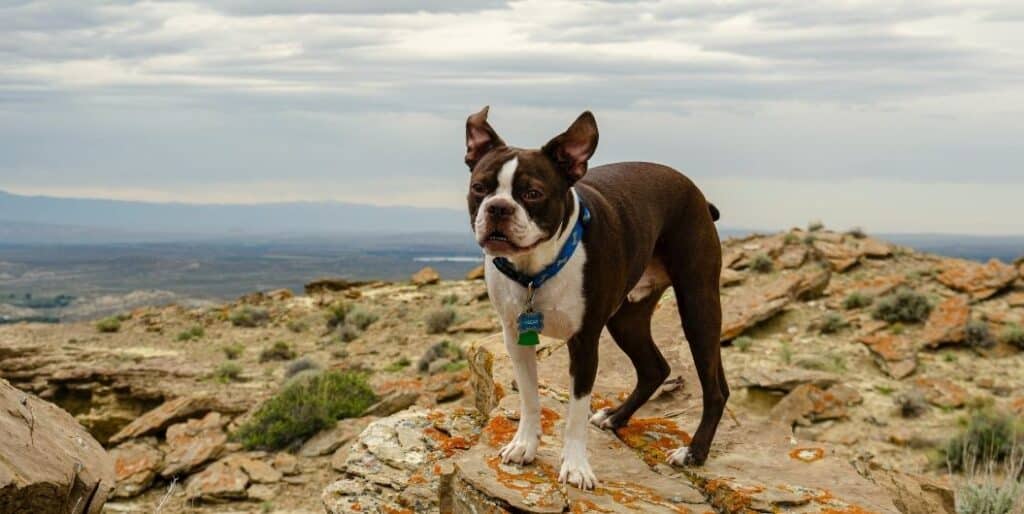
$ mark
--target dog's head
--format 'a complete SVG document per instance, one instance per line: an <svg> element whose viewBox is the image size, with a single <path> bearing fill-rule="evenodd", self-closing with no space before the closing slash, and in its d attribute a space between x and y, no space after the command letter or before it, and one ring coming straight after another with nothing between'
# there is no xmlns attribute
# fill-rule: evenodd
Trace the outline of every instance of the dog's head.
<svg viewBox="0 0 1024 514"><path fill-rule="evenodd" d="M508 257L527 254L541 244L558 236L572 214L575 202L570 187L586 173L587 163L597 147L598 133L595 117L588 111L580 115L567 130L536 150L521 149L507 146L487 121L488 108L484 107L481 111L469 117L466 124L466 161L471 173L467 198L471 222L478 243L488 255Z"/></svg>

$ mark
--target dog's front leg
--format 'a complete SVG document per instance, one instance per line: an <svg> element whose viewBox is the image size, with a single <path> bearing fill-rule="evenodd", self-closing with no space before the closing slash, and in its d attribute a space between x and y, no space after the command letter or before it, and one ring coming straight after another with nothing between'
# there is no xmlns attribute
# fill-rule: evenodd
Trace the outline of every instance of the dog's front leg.
<svg viewBox="0 0 1024 514"><path fill-rule="evenodd" d="M591 406L591 394L597 370L598 356L598 337L583 337L578 333L568 343L570 358L570 372L572 380L572 392L570 397L564 439L562 461L559 478L562 483L568 483L587 490L592 489L597 485L597 480L589 463L587 451L587 439Z"/></svg>
<svg viewBox="0 0 1024 514"><path fill-rule="evenodd" d="M541 433L536 354L535 346L522 346L517 343L518 333L516 328L505 326L503 332L506 348L511 358L520 398L520 417L517 430L511 442L502 448L499 454L503 463L527 464L535 459Z"/></svg>

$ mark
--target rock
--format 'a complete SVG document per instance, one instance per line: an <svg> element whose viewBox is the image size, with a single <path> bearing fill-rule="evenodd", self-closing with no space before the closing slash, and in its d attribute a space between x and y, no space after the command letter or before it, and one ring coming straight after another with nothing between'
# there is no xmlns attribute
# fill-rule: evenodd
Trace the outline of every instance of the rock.
<svg viewBox="0 0 1024 514"><path fill-rule="evenodd" d="M788 394L772 409L770 414L771 418L787 425L800 424L805 425L816 422L832 419L839 419L847 416L847 407L861 402L862 398L856 390L847 386L837 385L825 390L811 384L803 384L794 389Z"/></svg>
<svg viewBox="0 0 1024 514"><path fill-rule="evenodd" d="M218 502L242 499L246 498L246 489L249 483L249 477L238 467L225 460L220 460L207 467L202 471L188 478L185 484L186 497L192 501Z"/></svg>
<svg viewBox="0 0 1024 514"><path fill-rule="evenodd" d="M720 283L721 287L728 287L742 283L746 276L744 273L728 268L723 268L721 274Z"/></svg>
<svg viewBox="0 0 1024 514"><path fill-rule="evenodd" d="M448 328L447 332L452 334L459 333L492 333L498 331L500 328L494 318L487 316L466 321Z"/></svg>
<svg viewBox="0 0 1024 514"><path fill-rule="evenodd" d="M877 298L888 294L907 282L906 276L902 274L897 274L893 275L882 275L870 277L853 283L843 290L847 293L857 292L871 298Z"/></svg>
<svg viewBox="0 0 1024 514"><path fill-rule="evenodd" d="M250 482L260 484L272 484L281 481L283 477L283 473L264 461L241 454L235 454L224 458L222 461L243 471L248 477Z"/></svg>
<svg viewBox="0 0 1024 514"><path fill-rule="evenodd" d="M339 420L332 428L319 432L303 444L298 454L304 457L316 457L333 453L340 447L349 443L356 438L368 424L377 418L367 416L358 418L351 418Z"/></svg>
<svg viewBox="0 0 1024 514"><path fill-rule="evenodd" d="M444 372L447 366L448 366L452 363L451 359L447 358L441 358L430 362L427 371L428 374L433 375Z"/></svg>
<svg viewBox="0 0 1024 514"><path fill-rule="evenodd" d="M15 388L5 380L0 379L0 510L7 512L44 513L69 511L68 505L78 506L74 513L99 514L114 489L116 481L114 462L97 441L69 414L56 406Z"/></svg>
<svg viewBox="0 0 1024 514"><path fill-rule="evenodd" d="M948 408L959 408L966 404L968 397L967 391L960 386L946 379L938 378L919 377L914 382L915 386L922 394L928 402L939 407Z"/></svg>
<svg viewBox="0 0 1024 514"><path fill-rule="evenodd" d="M871 238L864 238L857 241L856 244L861 255L869 258L882 259L887 258L892 256L892 247L887 243Z"/></svg>
<svg viewBox="0 0 1024 514"><path fill-rule="evenodd" d="M304 289L307 295L321 294L331 292L340 292L365 285L369 282L361 281L352 281L341 278L321 278L305 284Z"/></svg>
<svg viewBox="0 0 1024 514"><path fill-rule="evenodd" d="M294 456L284 452L280 452L275 455L272 461L272 466L286 476L297 475L300 471L298 465L298 460Z"/></svg>
<svg viewBox="0 0 1024 514"><path fill-rule="evenodd" d="M1009 307L1014 308L1020 308L1024 307L1024 292L1019 291L1011 293L1006 296L1006 300Z"/></svg>
<svg viewBox="0 0 1024 514"><path fill-rule="evenodd" d="M828 285L831 274L827 269L813 266L806 269L786 274L768 283L746 288L739 292L731 293L723 297L723 320L722 341L729 341L737 337L750 328L773 317L784 309L788 304L797 299L811 298L820 294Z"/></svg>
<svg viewBox="0 0 1024 514"><path fill-rule="evenodd" d="M858 250L836 242L829 242L819 238L814 241L813 246L831 265L833 270L839 272L844 272L858 263L861 254Z"/></svg>
<svg viewBox="0 0 1024 514"><path fill-rule="evenodd" d="M199 421L195 419L168 427L167 432L168 451L165 457L165 467L161 472L161 476L168 478L181 474L186 474L197 468L203 464L218 457L224 452L227 441L227 436L221 428L228 422L218 412L211 412Z"/></svg>
<svg viewBox="0 0 1024 514"><path fill-rule="evenodd" d="M956 344L964 342L966 334L966 328L970 318L971 312L967 297L955 295L941 302L930 314L921 337L922 343L929 348L936 348L945 344Z"/></svg>
<svg viewBox="0 0 1024 514"><path fill-rule="evenodd" d="M115 444L128 439L148 435L158 435L170 425L195 417L200 417L212 411L231 412L237 412L238 408L225 405L215 398L211 397L194 397L180 397L166 402L158 407L147 412L136 419L110 438L110 443Z"/></svg>
<svg viewBox="0 0 1024 514"><path fill-rule="evenodd" d="M880 332L873 334L861 336L859 341L867 346L879 367L887 374L896 379L902 379L913 373L917 365L916 349L914 343L902 336Z"/></svg>
<svg viewBox="0 0 1024 514"><path fill-rule="evenodd" d="M248 499L260 502L271 502L277 498L280 493L280 487L275 485L265 484L254 484L249 486L246 492L246 496Z"/></svg>
<svg viewBox="0 0 1024 514"><path fill-rule="evenodd" d="M366 491L364 485L361 481L353 479L344 479L329 484L322 493L321 498L322 505L328 514L349 514L359 512L383 513L388 512L410 512L401 507L396 501L390 501L371 491Z"/></svg>
<svg viewBox="0 0 1024 514"><path fill-rule="evenodd" d="M861 474L884 489L889 495L901 514L956 514L954 490L949 483L918 475L908 474L885 468L873 463L859 465Z"/></svg>
<svg viewBox="0 0 1024 514"><path fill-rule="evenodd" d="M465 280L483 280L485 277L484 265L480 265L475 267L465 274Z"/></svg>
<svg viewBox="0 0 1024 514"><path fill-rule="evenodd" d="M938 281L952 289L969 294L972 300L976 301L986 299L1012 284L1018 278L1018 270L996 259L991 260L984 264L955 259L947 259L944 263L942 272L937 277Z"/></svg>
<svg viewBox="0 0 1024 514"><path fill-rule="evenodd" d="M1024 396L1013 398L1010 403L1010 409L1015 413L1021 416L1024 416Z"/></svg>
<svg viewBox="0 0 1024 514"><path fill-rule="evenodd" d="M739 370L738 383L739 387L753 387L776 391L789 392L805 384L810 384L820 388L827 388L839 382L840 377L832 373L795 367L773 367L769 368L754 366L750 366Z"/></svg>
<svg viewBox="0 0 1024 514"><path fill-rule="evenodd" d="M158 474L163 464L163 452L156 448L156 439L146 439L127 442L109 452L114 461L117 484L114 493L114 497L125 498L137 496L149 488Z"/></svg>
<svg viewBox="0 0 1024 514"><path fill-rule="evenodd" d="M267 292L266 295L269 298L276 301L282 301L290 299L294 297L294 293L289 289L281 288L282 289L277 289Z"/></svg>
<svg viewBox="0 0 1024 514"><path fill-rule="evenodd" d="M412 283L417 286L424 286L438 283L440 280L440 276L437 271L430 267L425 267L412 275L411 280Z"/></svg>
<svg viewBox="0 0 1024 514"><path fill-rule="evenodd" d="M464 396L465 392L460 382L448 382L435 394L435 401L438 403L444 403L456 400Z"/></svg>
<svg viewBox="0 0 1024 514"><path fill-rule="evenodd" d="M370 416L385 417L405 409L416 403L420 396L419 391L409 390L398 390L388 394L382 399L375 404L369 407L363 414L363 416Z"/></svg>

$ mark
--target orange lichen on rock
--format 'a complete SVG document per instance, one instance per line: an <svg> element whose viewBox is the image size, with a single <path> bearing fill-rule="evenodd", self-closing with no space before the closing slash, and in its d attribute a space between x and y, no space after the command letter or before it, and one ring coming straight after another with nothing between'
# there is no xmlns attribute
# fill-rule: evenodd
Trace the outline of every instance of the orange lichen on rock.
<svg viewBox="0 0 1024 514"><path fill-rule="evenodd" d="M600 508L597 504L592 501L583 499L571 503L571 512L574 514L581 514L589 512L609 513L614 512L609 510Z"/></svg>
<svg viewBox="0 0 1024 514"><path fill-rule="evenodd" d="M849 505L842 508L828 508L821 511L821 514L879 514L875 511L870 511L858 506L854 505Z"/></svg>
<svg viewBox="0 0 1024 514"><path fill-rule="evenodd" d="M616 430L618 437L628 446L634 449L648 465L653 466L659 463L665 462L671 451L690 443L691 438L688 433L678 428L675 422L662 418L633 418L627 425Z"/></svg>
<svg viewBox="0 0 1024 514"><path fill-rule="evenodd" d="M467 450L471 448L475 442L460 436L451 436L434 427L429 427L424 430L424 434L432 439L436 443L438 448L444 453L445 457L450 457L458 450Z"/></svg>
<svg viewBox="0 0 1024 514"><path fill-rule="evenodd" d="M488 444L493 447L498 447L506 444L511 441L517 429L517 423L513 421L504 415L498 414L491 418L483 431L487 436Z"/></svg>
<svg viewBox="0 0 1024 514"><path fill-rule="evenodd" d="M702 488L705 494L711 498L711 503L725 512L732 513L743 513L750 512L748 508L753 502L753 496L764 491L764 486L744 486L731 483L725 479L719 478L718 479L698 480L698 486Z"/></svg>
<svg viewBox="0 0 1024 514"><path fill-rule="evenodd" d="M591 408L593 412L596 412L603 409L608 408L612 408L614 404L611 400L607 398L602 395L594 394L591 400Z"/></svg>
<svg viewBox="0 0 1024 514"><path fill-rule="evenodd" d="M651 489L635 483L622 481L608 481L600 485L592 492L596 495L601 496L609 495L613 501L634 510L643 511L643 504L660 506L668 508L679 514L690 514L690 510L682 506L673 504L665 498L657 494Z"/></svg>
<svg viewBox="0 0 1024 514"><path fill-rule="evenodd" d="M386 514L415 514L413 510L409 509L401 509L388 506L385 505L381 507L382 511Z"/></svg>
<svg viewBox="0 0 1024 514"><path fill-rule="evenodd" d="M824 449L820 448L795 448L789 452L789 457L792 459L808 463L820 460L824 457L825 453Z"/></svg>
<svg viewBox="0 0 1024 514"><path fill-rule="evenodd" d="M547 435L554 435L554 424L561 417L554 410L545 407L541 409L541 424L542 432Z"/></svg>

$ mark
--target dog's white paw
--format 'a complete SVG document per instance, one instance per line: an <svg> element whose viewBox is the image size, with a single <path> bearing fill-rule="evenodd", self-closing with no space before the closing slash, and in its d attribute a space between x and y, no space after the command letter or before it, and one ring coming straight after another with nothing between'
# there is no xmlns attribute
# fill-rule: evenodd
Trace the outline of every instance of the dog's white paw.
<svg viewBox="0 0 1024 514"><path fill-rule="evenodd" d="M559 475L559 481L564 484L569 484L585 490L591 490L595 488L598 482L588 461L585 448L578 448L567 446L563 453L562 462Z"/></svg>
<svg viewBox="0 0 1024 514"><path fill-rule="evenodd" d="M689 447L685 446L682 446L675 450L669 455L667 460L670 465L681 466L687 465L686 461L689 454Z"/></svg>
<svg viewBox="0 0 1024 514"><path fill-rule="evenodd" d="M536 431L528 430L518 430L512 441L503 447L499 452L503 464L515 463L516 464L529 464L535 459L537 450L539 443L539 435Z"/></svg>
<svg viewBox="0 0 1024 514"><path fill-rule="evenodd" d="M613 427L610 417L613 409L607 408L601 409L591 416L590 423L602 429L612 429Z"/></svg>

